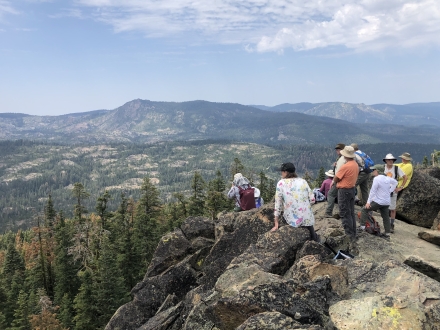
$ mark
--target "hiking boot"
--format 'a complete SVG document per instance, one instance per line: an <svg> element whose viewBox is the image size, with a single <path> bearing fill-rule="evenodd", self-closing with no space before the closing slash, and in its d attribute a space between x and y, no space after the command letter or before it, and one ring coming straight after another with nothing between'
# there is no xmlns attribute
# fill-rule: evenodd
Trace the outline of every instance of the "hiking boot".
<svg viewBox="0 0 440 330"><path fill-rule="evenodd" d="M391 224L391 226L390 233L394 233L394 224Z"/></svg>
<svg viewBox="0 0 440 330"><path fill-rule="evenodd" d="M333 218L338 219L340 219L340 215L337 213L333 215Z"/></svg>
<svg viewBox="0 0 440 330"><path fill-rule="evenodd" d="M334 215L325 213L324 216L324 217L328 218L332 218L333 216Z"/></svg>

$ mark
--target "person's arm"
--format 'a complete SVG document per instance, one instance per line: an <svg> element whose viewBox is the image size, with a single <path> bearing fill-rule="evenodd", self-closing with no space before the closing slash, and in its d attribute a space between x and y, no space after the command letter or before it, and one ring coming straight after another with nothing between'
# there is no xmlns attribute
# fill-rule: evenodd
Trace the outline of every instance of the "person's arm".
<svg viewBox="0 0 440 330"><path fill-rule="evenodd" d="M236 194L236 190L239 188L236 188L233 184L229 191L227 195L229 199L231 199L235 198Z"/></svg>
<svg viewBox="0 0 440 330"><path fill-rule="evenodd" d="M403 180L401 185L397 186L396 187L395 191L397 192L403 190L403 186L404 188L408 178L407 175L404 174L402 177Z"/></svg>

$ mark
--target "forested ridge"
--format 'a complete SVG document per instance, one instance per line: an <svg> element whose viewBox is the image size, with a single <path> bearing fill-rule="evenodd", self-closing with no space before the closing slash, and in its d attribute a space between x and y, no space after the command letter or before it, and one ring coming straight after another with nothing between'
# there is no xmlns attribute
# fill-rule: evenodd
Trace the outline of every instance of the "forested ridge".
<svg viewBox="0 0 440 330"><path fill-rule="evenodd" d="M249 170L249 175L256 177L261 170L271 179L279 178L275 170L282 162L293 161L299 173L315 177L321 167L328 170L335 159L333 147L314 145L265 145L217 140L162 142L151 144L118 143L106 144L69 145L21 140L0 142L0 207L0 232L9 229L26 229L33 225L34 215L42 210L50 193L55 208L64 212L67 217L73 217L73 202L71 192L74 183L81 182L95 199L107 189L113 196L109 203L109 207L115 210L121 201L120 195L123 191L127 197L139 198L142 181L145 176L149 175L161 193L161 200L165 202L176 200L172 194L179 192L188 197L191 178L196 170L207 180L213 179L218 169L226 179L230 180L230 164L238 157ZM433 149L439 149L437 145L384 143L385 144L360 145L361 149L369 154L376 162L380 162L384 155L391 152L396 156L405 151L409 151L416 162L421 162L425 155L429 156ZM93 198L83 201L88 210L94 208Z"/></svg>

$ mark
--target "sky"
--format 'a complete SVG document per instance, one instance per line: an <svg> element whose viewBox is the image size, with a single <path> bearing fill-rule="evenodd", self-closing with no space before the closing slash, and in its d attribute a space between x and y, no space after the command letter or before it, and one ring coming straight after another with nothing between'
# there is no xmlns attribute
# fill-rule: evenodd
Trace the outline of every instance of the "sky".
<svg viewBox="0 0 440 330"><path fill-rule="evenodd" d="M272 106L284 103L313 102L390 103L440 102L440 0L307 0L59 0L0 0L0 113L10 112L37 115L56 115L103 109L114 109L135 98L177 102L199 100Z"/></svg>

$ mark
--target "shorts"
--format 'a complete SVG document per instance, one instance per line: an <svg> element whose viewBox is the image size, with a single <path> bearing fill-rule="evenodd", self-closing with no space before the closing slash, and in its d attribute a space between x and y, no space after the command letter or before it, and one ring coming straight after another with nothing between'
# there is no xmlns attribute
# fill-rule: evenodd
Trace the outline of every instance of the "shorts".
<svg viewBox="0 0 440 330"><path fill-rule="evenodd" d="M390 203L389 210L394 210L396 209L397 193L395 192L393 192L393 196L390 197Z"/></svg>

